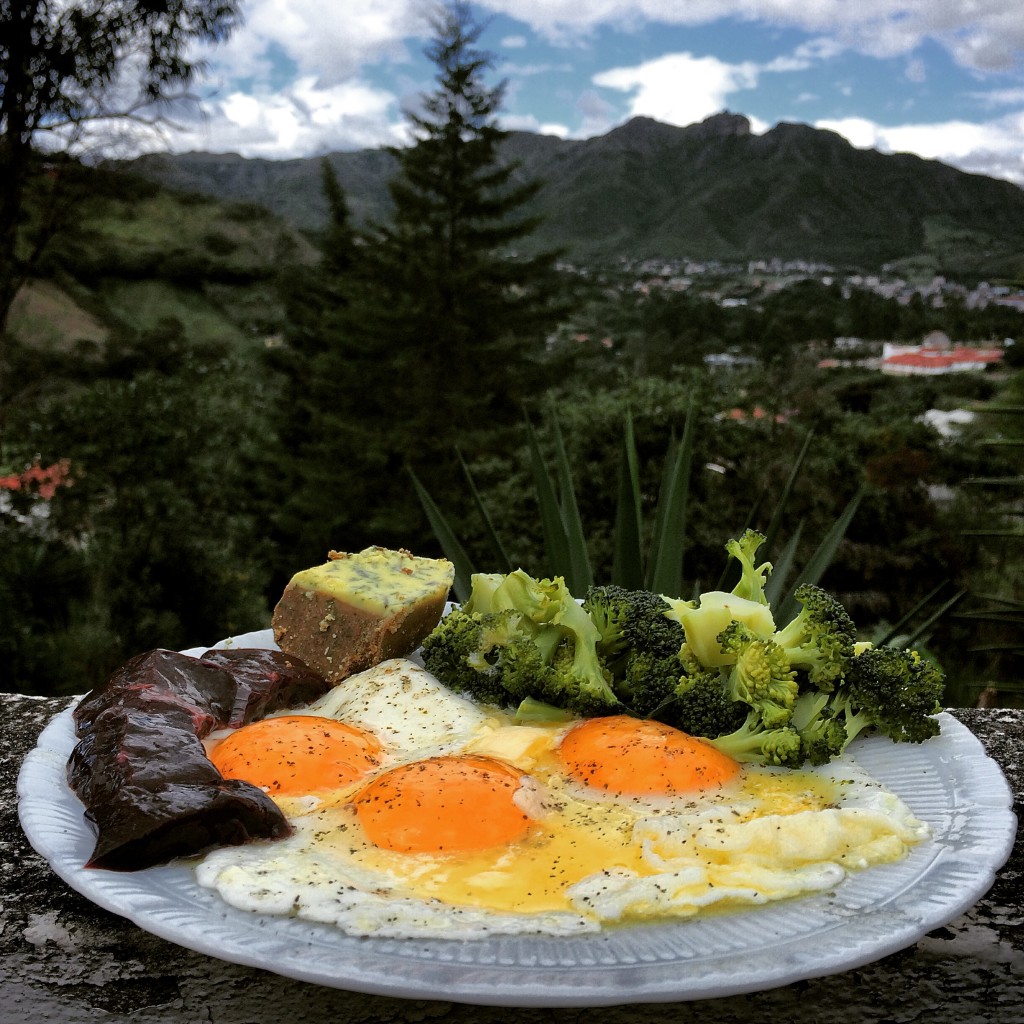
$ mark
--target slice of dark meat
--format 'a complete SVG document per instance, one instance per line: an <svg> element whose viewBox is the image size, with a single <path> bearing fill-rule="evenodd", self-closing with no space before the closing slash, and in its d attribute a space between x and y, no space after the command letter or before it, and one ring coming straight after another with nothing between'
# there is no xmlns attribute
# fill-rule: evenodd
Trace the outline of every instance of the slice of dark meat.
<svg viewBox="0 0 1024 1024"><path fill-rule="evenodd" d="M235 845L254 839L277 839L290 833L290 826L276 805L261 789L246 782L224 779L207 756L202 738L214 729L251 721L259 714L316 698L329 687L299 662L269 651L240 649L227 656L202 659L158 649L133 658L78 704L74 716L79 739L66 765L68 782L86 807L86 817L97 826L97 841L87 866L133 871L199 852L213 845Z"/></svg>
<svg viewBox="0 0 1024 1024"><path fill-rule="evenodd" d="M74 718L80 736L106 708L134 699L186 709L194 717L197 734L201 737L226 723L230 718L236 696L237 684L231 675L211 664L205 664L193 657L169 650L157 649L136 656L117 669L104 684L90 692L75 708Z"/></svg>
<svg viewBox="0 0 1024 1024"><path fill-rule="evenodd" d="M221 779L217 782L200 784L178 783L168 784L155 791L121 792L101 809L97 819L98 839L87 866L122 871L134 871L198 853L215 846L238 845L254 840L284 838L292 830L277 806L263 791L245 781Z"/></svg>
<svg viewBox="0 0 1024 1024"><path fill-rule="evenodd" d="M312 702L330 689L330 684L301 661L280 651L265 649L227 648L208 650L201 659L223 669L232 675L237 686L234 706L227 726L235 728L278 710Z"/></svg>

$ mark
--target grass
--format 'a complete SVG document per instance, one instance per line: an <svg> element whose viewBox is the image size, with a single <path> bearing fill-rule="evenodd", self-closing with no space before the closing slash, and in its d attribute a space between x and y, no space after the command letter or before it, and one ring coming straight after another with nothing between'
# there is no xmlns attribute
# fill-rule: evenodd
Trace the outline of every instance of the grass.
<svg viewBox="0 0 1024 1024"><path fill-rule="evenodd" d="M239 326L231 321L220 308L206 300L201 293L180 288L160 280L110 282L103 288L111 314L140 331L151 330L167 319L175 319L187 326L187 336L196 342L219 342L238 346L247 340Z"/></svg>

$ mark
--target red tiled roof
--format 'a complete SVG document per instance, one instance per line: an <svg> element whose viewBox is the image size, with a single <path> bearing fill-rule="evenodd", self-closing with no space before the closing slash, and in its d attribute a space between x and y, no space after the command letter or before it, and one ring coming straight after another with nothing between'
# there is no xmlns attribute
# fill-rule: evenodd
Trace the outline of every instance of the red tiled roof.
<svg viewBox="0 0 1024 1024"><path fill-rule="evenodd" d="M950 350L927 348L892 355L883 360L883 365L911 366L925 368L935 368L950 367L962 364L990 364L1002 360L1003 353L1001 349L986 349L958 347Z"/></svg>

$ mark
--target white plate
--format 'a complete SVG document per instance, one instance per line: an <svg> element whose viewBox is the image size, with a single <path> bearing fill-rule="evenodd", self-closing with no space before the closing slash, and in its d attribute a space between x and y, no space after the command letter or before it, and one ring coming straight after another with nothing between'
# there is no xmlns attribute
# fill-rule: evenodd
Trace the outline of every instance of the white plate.
<svg viewBox="0 0 1024 1024"><path fill-rule="evenodd" d="M476 941L366 939L349 937L333 927L235 910L195 882L191 870L180 863L127 874L83 868L95 836L65 778L65 763L76 741L70 710L48 724L24 764L18 779L19 815L31 844L70 886L100 906L125 917L147 931L204 954L328 986L384 995L510 1006L586 1006L710 998L764 989L861 966L905 947L959 915L985 893L1012 849L1016 828L1010 789L1000 770L967 728L947 714L940 715L942 735L919 745L895 744L884 738L860 739L852 746L857 762L905 800L915 814L930 825L934 835L901 862L852 875L836 891L724 916L673 923L618 928L601 934L567 938L505 937ZM265 631L233 639L217 646L270 646Z"/></svg>

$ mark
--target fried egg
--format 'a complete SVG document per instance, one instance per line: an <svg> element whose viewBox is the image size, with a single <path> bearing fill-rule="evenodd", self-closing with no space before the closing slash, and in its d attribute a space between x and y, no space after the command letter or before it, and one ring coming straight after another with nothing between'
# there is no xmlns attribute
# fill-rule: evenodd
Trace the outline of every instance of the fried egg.
<svg viewBox="0 0 1024 1024"><path fill-rule="evenodd" d="M291 822L294 834L283 840L215 850L197 863L196 878L237 908L331 923L354 935L469 938L498 934L578 934L622 923L689 917L703 912L744 907L830 889L852 871L901 859L928 831L904 803L848 760L807 771L742 767L709 743L659 723L619 715L552 725L517 725L508 714L456 696L414 662L397 659L348 679L307 709L240 728L212 749L213 762L266 789ZM294 742L269 736L275 730L298 730Z"/></svg>

